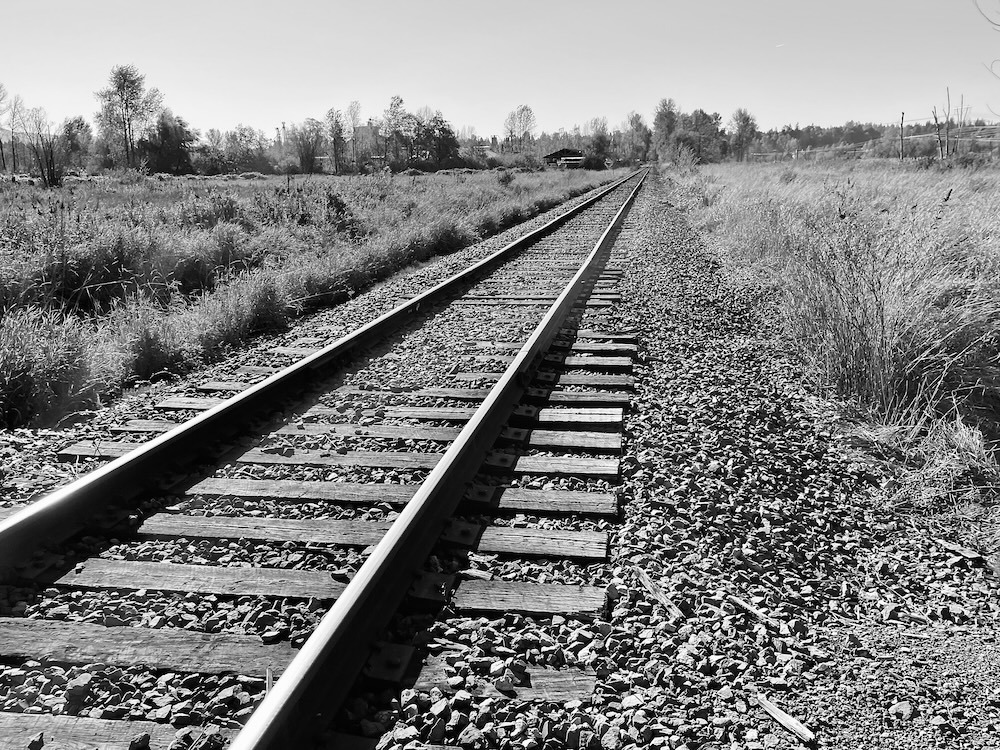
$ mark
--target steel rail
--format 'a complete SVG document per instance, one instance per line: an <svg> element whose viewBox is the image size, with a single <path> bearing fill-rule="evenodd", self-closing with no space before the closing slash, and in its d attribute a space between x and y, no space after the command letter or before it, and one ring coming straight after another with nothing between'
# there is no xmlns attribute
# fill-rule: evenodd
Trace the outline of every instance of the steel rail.
<svg viewBox="0 0 1000 750"><path fill-rule="evenodd" d="M494 268L525 247L550 233L621 185L637 175L638 171L612 183L596 194L474 264L311 355L300 360L213 408L42 498L0 522L0 583L16 578L19 566L25 565L48 545L62 542L82 529L100 513L113 505L122 506L143 494L155 490L168 472L182 472L204 459L205 448L234 437L251 422L269 414L280 400L303 389L315 379L318 371L328 367L356 350L372 344L407 324L422 307L445 299L480 275Z"/></svg>
<svg viewBox="0 0 1000 750"><path fill-rule="evenodd" d="M529 377L563 325L579 295L612 244L612 233L621 225L645 178L644 173L579 269L464 428L406 506L255 711L230 746L230 750L277 750L297 746L331 721L367 660L373 641L392 616L440 534L447 518L453 513L486 454L490 450L515 405L520 401Z"/></svg>

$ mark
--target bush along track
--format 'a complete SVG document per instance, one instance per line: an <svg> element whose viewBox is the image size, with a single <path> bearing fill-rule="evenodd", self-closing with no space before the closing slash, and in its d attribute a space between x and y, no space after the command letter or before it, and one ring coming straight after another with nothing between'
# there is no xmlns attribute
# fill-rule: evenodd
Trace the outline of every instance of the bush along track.
<svg viewBox="0 0 1000 750"><path fill-rule="evenodd" d="M467 719L488 730L452 739L469 747L574 747L765 748L810 745L841 748L996 747L1000 693L993 634L997 609L988 566L971 552L940 541L888 501L896 467L853 448L840 438L842 422L834 406L809 396L774 330L768 298L751 280L730 278L669 201L669 188L654 180L640 196L611 259L626 271L621 287L623 301L603 322L609 329L638 331L641 357L634 408L627 418L623 522L614 542L610 619L592 625L595 636L576 661L597 671L597 690L588 700L540 710L523 706L466 708ZM391 733L379 745L392 747Z"/></svg>

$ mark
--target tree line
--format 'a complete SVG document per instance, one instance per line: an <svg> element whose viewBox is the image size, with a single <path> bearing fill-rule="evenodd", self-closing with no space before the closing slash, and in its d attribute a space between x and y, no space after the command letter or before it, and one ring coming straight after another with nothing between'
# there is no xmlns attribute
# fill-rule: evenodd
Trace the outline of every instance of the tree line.
<svg viewBox="0 0 1000 750"><path fill-rule="evenodd" d="M0 174L35 173L48 185L58 185L66 174L129 169L168 174L279 173L358 173L383 169L432 171L458 167L541 166L545 155L569 148L583 154L583 167L599 169L609 165L633 165L653 160L705 163L767 155L781 157L814 150L841 148L861 143L876 156L949 154L950 109L946 116L944 142L940 137L942 123L912 124L904 127L851 122L832 127L790 125L762 132L750 111L739 107L725 122L720 114L699 109L684 113L673 99L664 98L657 105L651 126L635 111L614 127L603 116L556 132L538 132L536 115L528 104L519 104L504 118L499 136L479 137L471 127L457 132L441 112L425 107L409 112L402 98L394 95L383 112L363 120L359 101L298 123L282 124L271 134L242 124L224 132L214 128L200 132L164 104L164 97L133 65L114 66L105 87L94 92L99 108L92 123L80 115L55 126L40 107L29 107L0 84ZM927 136L938 133L938 145Z"/></svg>

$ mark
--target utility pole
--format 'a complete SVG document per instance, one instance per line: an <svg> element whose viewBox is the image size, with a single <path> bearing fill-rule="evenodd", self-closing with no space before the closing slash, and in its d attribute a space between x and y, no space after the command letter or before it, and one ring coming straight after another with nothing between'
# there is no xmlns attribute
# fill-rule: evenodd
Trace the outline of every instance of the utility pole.
<svg viewBox="0 0 1000 750"><path fill-rule="evenodd" d="M936 130L937 138L939 149L939 155L942 160L944 159L944 145L942 141L940 129L940 123L939 123L936 111L936 105L932 110L932 114L934 119Z"/></svg>
<svg viewBox="0 0 1000 750"><path fill-rule="evenodd" d="M900 161L902 162L904 158L904 122L905 112L901 112L900 131Z"/></svg>
<svg viewBox="0 0 1000 750"><path fill-rule="evenodd" d="M951 151L950 148L950 119L951 115L950 96L950 91L949 87L946 87L947 107L945 129L945 154L950 158Z"/></svg>

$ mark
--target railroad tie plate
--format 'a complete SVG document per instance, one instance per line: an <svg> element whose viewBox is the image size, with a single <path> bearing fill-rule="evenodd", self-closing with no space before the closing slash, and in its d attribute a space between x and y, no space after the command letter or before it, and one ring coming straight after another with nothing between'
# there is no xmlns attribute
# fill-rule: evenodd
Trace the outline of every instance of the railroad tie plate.
<svg viewBox="0 0 1000 750"><path fill-rule="evenodd" d="M404 678L415 653L415 648L406 645L383 642L379 642L374 645L362 673L366 678L382 682L397 684L401 683Z"/></svg>

